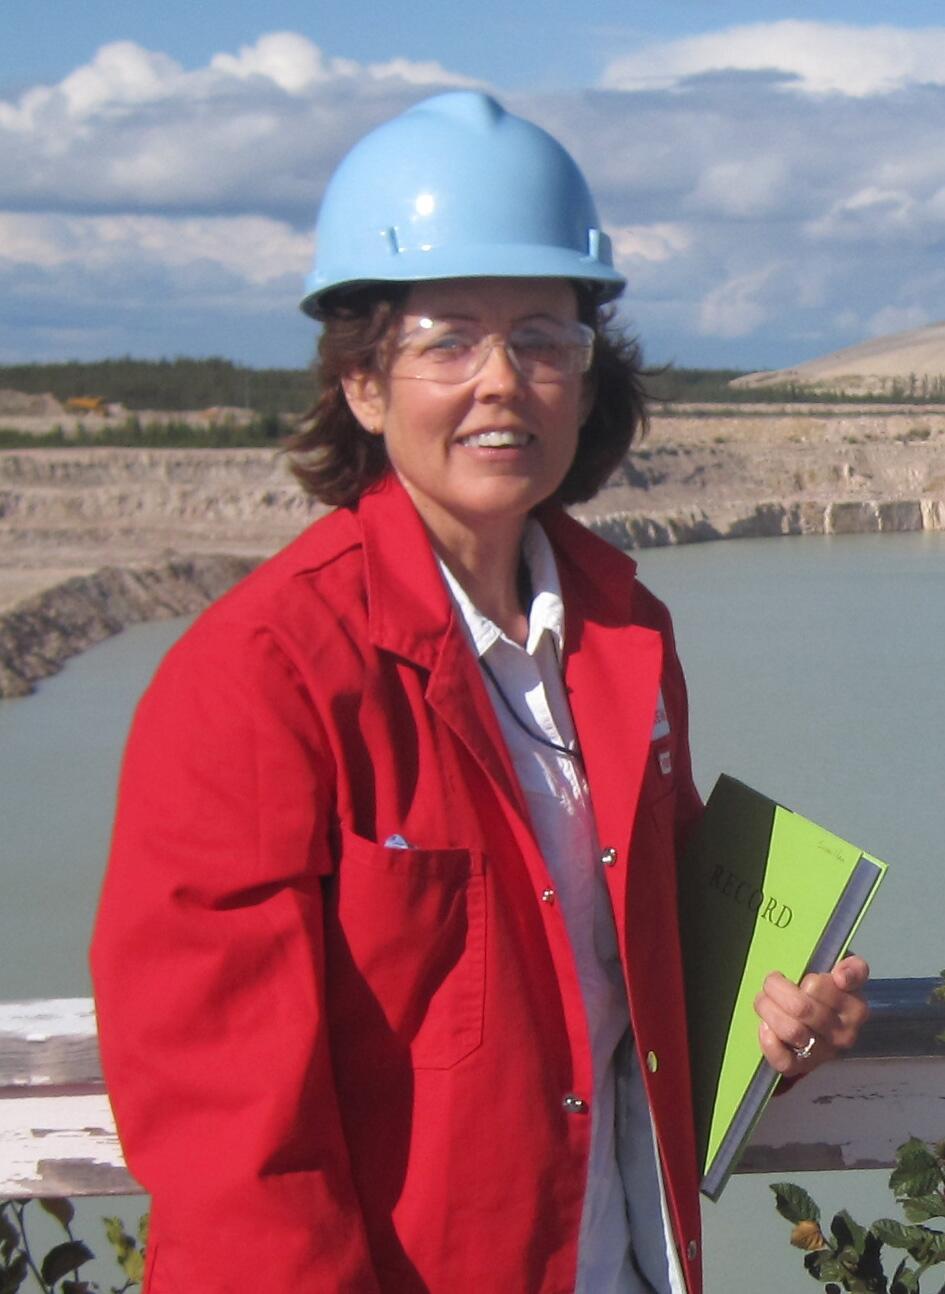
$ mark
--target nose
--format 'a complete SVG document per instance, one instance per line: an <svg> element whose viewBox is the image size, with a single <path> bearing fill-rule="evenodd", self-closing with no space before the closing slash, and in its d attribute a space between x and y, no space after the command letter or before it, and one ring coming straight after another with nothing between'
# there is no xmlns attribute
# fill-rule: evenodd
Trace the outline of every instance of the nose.
<svg viewBox="0 0 945 1294"><path fill-rule="evenodd" d="M500 338L494 338L484 352L480 367L475 375L477 386L477 394L481 399L490 396L502 396L518 388L524 380L506 343Z"/></svg>

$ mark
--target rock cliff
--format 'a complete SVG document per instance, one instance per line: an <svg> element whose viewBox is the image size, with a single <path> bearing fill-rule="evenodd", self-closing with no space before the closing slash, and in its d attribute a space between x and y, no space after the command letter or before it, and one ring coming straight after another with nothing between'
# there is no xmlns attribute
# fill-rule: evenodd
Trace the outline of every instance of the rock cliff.
<svg viewBox="0 0 945 1294"><path fill-rule="evenodd" d="M137 568L103 567L92 574L75 576L20 602L0 617L0 697L22 696L32 691L36 682L61 668L65 660L132 624L199 612L255 566L253 559L220 554L168 561L157 566Z"/></svg>
<svg viewBox="0 0 945 1294"><path fill-rule="evenodd" d="M0 451L0 696L21 694L74 653L133 622L199 610L265 556L282 546L318 513L288 475L284 460L267 450L151 450L67 448ZM649 438L635 448L594 502L574 510L583 521L620 547L629 548L729 538L945 529L945 411L913 408L851 410L838 407L751 407L734 412L707 408L657 414Z"/></svg>

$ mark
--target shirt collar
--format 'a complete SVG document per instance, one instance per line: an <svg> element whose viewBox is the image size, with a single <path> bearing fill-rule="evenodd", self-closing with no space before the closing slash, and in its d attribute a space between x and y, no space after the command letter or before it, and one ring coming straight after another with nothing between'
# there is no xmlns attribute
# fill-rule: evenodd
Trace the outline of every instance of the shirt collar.
<svg viewBox="0 0 945 1294"><path fill-rule="evenodd" d="M533 655L544 633L548 632L553 638L557 658L561 660L564 638L564 608L556 564L551 544L538 520L529 517L524 531L522 554L529 571L533 597L529 615L529 627L525 650ZM477 655L481 657L498 641L511 642L498 626L479 611L442 559L438 559L442 574L469 633Z"/></svg>

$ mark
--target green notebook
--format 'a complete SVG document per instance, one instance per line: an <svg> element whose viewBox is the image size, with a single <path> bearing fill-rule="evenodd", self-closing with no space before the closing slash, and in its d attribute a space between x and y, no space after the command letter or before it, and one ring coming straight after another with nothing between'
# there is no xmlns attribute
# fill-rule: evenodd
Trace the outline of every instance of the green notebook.
<svg viewBox="0 0 945 1294"><path fill-rule="evenodd" d="M680 916L685 966L697 1140L704 1195L717 1200L777 1083L778 1074L761 1058L753 1001L768 971L779 970L797 983L807 971L827 971L843 955L886 870L886 865L826 830L724 774L712 791L699 829L688 847L680 871Z"/></svg>

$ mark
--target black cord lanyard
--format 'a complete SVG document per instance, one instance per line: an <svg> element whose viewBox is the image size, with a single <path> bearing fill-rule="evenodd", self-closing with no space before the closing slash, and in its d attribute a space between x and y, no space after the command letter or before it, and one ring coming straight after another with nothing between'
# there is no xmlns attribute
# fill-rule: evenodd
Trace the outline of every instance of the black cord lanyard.
<svg viewBox="0 0 945 1294"><path fill-rule="evenodd" d="M582 763L582 757L580 751L555 742L535 730L521 718L512 705L500 685L493 671L482 655L478 659L481 667L491 682L505 709L517 726L533 740L546 747L577 761Z"/></svg>

